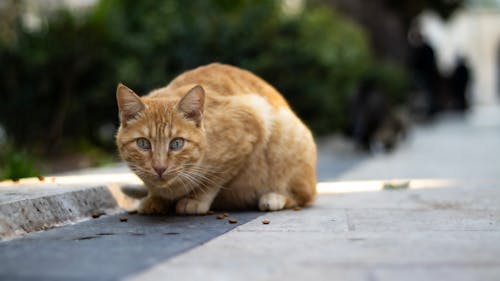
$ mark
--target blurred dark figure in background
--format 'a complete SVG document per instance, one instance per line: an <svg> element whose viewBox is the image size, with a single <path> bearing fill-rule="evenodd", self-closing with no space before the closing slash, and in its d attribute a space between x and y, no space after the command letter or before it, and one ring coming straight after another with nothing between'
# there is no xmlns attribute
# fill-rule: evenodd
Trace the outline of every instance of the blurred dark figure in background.
<svg viewBox="0 0 500 281"><path fill-rule="evenodd" d="M467 92L467 88L470 78L470 72L465 59L466 58L460 57L457 62L457 64L450 78L450 86L451 94L453 102L453 108L460 111L466 111L468 108L468 103L466 94Z"/></svg>
<svg viewBox="0 0 500 281"><path fill-rule="evenodd" d="M411 67L416 88L423 93L424 105L422 105L425 117L433 117L435 113L439 110L438 101L438 92L440 76L437 67L433 48L425 41L417 27L414 27L410 32L409 39L412 47L410 52L411 58Z"/></svg>
<svg viewBox="0 0 500 281"><path fill-rule="evenodd" d="M390 104L389 99L380 91L376 81L371 78L365 78L362 82L358 91L351 99L349 103L349 117L348 126L346 133L354 139L359 148L367 151L374 150L390 151L396 147L398 141L406 135L407 125L404 120Z"/></svg>
<svg viewBox="0 0 500 281"><path fill-rule="evenodd" d="M365 150L369 150L371 141L377 129L382 124L382 117L388 110L389 107L386 98L378 92L375 87L375 83L372 79L366 78L360 85L358 92L352 98L349 105L349 125L348 133L352 136L359 147Z"/></svg>

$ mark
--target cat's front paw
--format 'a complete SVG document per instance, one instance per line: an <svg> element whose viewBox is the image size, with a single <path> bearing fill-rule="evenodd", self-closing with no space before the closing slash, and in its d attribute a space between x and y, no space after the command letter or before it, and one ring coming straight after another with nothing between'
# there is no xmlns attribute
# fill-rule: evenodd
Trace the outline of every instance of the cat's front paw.
<svg viewBox="0 0 500 281"><path fill-rule="evenodd" d="M169 210L169 202L166 201L161 198L155 197L146 197L140 204L138 208L138 212L139 214L150 215L161 215L168 214Z"/></svg>
<svg viewBox="0 0 500 281"><path fill-rule="evenodd" d="M195 199L189 198L182 198L177 202L176 209L176 213L182 215L196 215L205 214L209 211L210 205L209 203L203 202Z"/></svg>

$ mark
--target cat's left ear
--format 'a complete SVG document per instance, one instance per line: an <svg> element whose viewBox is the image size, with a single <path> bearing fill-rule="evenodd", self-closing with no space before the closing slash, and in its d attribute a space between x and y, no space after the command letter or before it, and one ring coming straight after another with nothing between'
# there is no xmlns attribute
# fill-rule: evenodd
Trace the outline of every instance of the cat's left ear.
<svg viewBox="0 0 500 281"><path fill-rule="evenodd" d="M205 96L205 92L203 88L199 85L198 85L189 90L188 92L179 102L178 106L178 110L183 113L186 119L191 120L195 122L198 127L201 123L202 117L204 110Z"/></svg>

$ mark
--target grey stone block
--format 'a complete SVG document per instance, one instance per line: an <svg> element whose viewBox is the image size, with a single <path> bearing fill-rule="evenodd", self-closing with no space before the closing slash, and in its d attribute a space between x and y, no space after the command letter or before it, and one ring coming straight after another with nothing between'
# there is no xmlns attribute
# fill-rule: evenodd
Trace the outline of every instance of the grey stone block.
<svg viewBox="0 0 500 281"><path fill-rule="evenodd" d="M0 183L0 240L10 239L21 235L87 219L94 215L115 213L135 208L138 202L121 193L120 186L124 184L137 184L138 180L131 176L126 167L119 167L120 174L115 169L113 174L108 174L106 169L100 170L101 174L55 177L47 178L43 181L36 179L23 179L19 182L15 183L7 181Z"/></svg>

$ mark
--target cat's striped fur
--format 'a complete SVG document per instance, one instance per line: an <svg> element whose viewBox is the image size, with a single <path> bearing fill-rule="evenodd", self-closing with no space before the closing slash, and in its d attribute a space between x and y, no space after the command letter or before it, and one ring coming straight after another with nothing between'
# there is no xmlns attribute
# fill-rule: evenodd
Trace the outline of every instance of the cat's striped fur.
<svg viewBox="0 0 500 281"><path fill-rule="evenodd" d="M178 214L202 214L211 209L244 209L277 210L312 204L316 193L316 148L311 132L299 119L276 89L252 73L232 66L215 63L182 73L167 86L153 91L148 96L140 97L121 84L117 88L117 94L121 123L116 140L121 157L144 182L149 191L140 208L140 213L165 213L172 207ZM169 145L174 138L184 138L184 146L179 150L170 149ZM149 150L140 149L137 143L137 138L146 138L152 144Z"/></svg>

